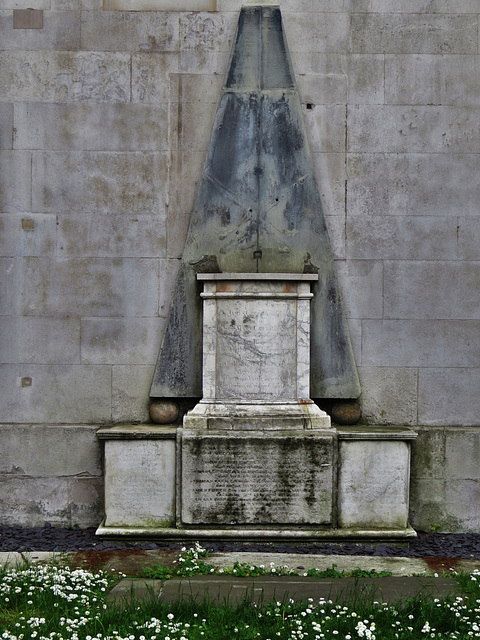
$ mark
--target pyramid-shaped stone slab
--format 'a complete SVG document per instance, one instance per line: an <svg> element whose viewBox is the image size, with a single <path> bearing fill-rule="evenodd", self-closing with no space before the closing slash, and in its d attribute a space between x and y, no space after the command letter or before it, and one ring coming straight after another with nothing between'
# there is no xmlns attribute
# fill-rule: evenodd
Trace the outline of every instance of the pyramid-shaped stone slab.
<svg viewBox="0 0 480 640"><path fill-rule="evenodd" d="M318 273L319 279L313 288L311 336L311 398L357 398L361 391L334 268L334 264L303 121L302 112L282 23L280 7L269 5L248 5L241 10L236 37L225 85L219 104L188 233L166 332L157 363L151 390L151 397L202 397L202 333L200 289L195 277L198 272Z"/></svg>

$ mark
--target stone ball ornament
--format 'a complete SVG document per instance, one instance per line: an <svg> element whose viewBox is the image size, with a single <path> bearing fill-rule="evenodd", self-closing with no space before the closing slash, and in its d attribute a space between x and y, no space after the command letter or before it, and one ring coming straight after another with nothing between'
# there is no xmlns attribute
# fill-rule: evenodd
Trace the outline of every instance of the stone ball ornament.
<svg viewBox="0 0 480 640"><path fill-rule="evenodd" d="M150 406L150 416L152 421L157 424L169 424L174 423L178 419L179 413L179 407L175 402L165 401L160 401L154 400Z"/></svg>

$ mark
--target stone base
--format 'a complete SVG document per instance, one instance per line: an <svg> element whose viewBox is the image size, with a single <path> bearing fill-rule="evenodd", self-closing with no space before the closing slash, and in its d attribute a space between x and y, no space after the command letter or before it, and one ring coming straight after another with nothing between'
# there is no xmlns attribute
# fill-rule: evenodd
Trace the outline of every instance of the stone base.
<svg viewBox="0 0 480 640"><path fill-rule="evenodd" d="M223 429L216 431L209 428L193 429L139 425L126 425L100 429L97 433L105 446L105 520L97 531L98 535L151 538L199 539L203 538L258 539L296 539L400 541L416 535L408 524L411 443L417 434L409 429L390 427L354 427L338 429Z"/></svg>
<svg viewBox="0 0 480 640"><path fill-rule="evenodd" d="M293 429L329 429L331 425L330 417L311 400L280 403L248 403L228 403L200 401L184 418L184 425L185 429L212 430L256 430L254 431Z"/></svg>

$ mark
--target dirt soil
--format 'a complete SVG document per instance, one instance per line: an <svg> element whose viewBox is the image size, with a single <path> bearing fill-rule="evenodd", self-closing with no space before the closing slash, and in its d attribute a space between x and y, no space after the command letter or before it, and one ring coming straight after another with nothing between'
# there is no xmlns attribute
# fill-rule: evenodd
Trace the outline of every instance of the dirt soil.
<svg viewBox="0 0 480 640"><path fill-rule="evenodd" d="M452 534L417 531L417 537L404 545L377 544L373 545L349 543L337 544L322 542L233 542L207 541L202 544L211 552L247 551L298 553L311 553L329 555L404 556L404 557L480 559L480 533ZM183 546L192 546L192 542L168 542L160 540L142 541L104 539L95 536L95 528L79 529L56 528L47 523L44 527L30 528L10 527L0 526L0 551L101 551L134 549L141 550L178 550Z"/></svg>

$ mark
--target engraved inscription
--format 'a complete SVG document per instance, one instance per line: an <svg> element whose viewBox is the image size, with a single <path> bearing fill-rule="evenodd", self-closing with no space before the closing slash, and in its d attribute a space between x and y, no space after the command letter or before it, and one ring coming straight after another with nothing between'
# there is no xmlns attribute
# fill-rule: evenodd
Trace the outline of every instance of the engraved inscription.
<svg viewBox="0 0 480 640"><path fill-rule="evenodd" d="M296 398L296 380L297 336L296 301L256 300L217 300L217 398L263 399L267 400L290 399Z"/></svg>
<svg viewBox="0 0 480 640"><path fill-rule="evenodd" d="M226 436L217 434L203 435L185 431L182 437L182 521L186 524L256 525L291 524L319 525L332 523L332 511L333 475L332 471L333 453L333 439L331 435L285 435L268 437L236 433Z"/></svg>

